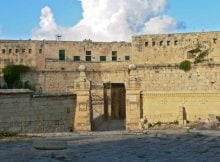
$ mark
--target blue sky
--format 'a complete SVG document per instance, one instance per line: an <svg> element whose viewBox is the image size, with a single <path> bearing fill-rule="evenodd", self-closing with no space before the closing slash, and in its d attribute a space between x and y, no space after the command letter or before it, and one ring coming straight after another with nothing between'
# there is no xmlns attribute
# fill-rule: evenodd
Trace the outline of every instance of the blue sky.
<svg viewBox="0 0 220 162"><path fill-rule="evenodd" d="M77 0L12 0L0 0L1 4L0 17L0 38L5 39L27 39L31 38L32 31L37 28L38 28L40 19L41 11L45 6L49 6L54 16L56 23L63 27L71 27L77 24L82 18L82 10L81 2ZM220 30L220 15L219 11L220 7L220 0L168 0L168 8L163 12L177 21L185 24L186 28L176 29L170 32L181 32L202 31L203 28L206 31L216 31Z"/></svg>
<svg viewBox="0 0 220 162"><path fill-rule="evenodd" d="M219 31L220 29L220 12L219 14L220 6L220 1L218 0L169 0L170 7L167 11L168 14L178 20L183 21L186 23L187 29L183 31L202 31L203 28L206 31Z"/></svg>
<svg viewBox="0 0 220 162"><path fill-rule="evenodd" d="M0 0L1 4L0 17L0 28L2 32L0 33L2 34L4 38L12 38L16 39L23 38L30 38L30 36L31 30L37 27L39 22L40 12L43 7L48 6L53 10L56 21L60 24L64 26L68 26L76 24L80 19L82 16L82 11L80 3L78 0Z"/></svg>

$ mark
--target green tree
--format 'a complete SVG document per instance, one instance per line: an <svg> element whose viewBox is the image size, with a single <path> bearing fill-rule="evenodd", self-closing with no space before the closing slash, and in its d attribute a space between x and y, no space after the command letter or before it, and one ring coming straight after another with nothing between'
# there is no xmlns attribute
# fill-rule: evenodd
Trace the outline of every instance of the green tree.
<svg viewBox="0 0 220 162"><path fill-rule="evenodd" d="M20 88L21 78L20 79L21 75L22 74L27 72L31 69L27 66L21 65L8 65L4 68L3 69L3 77L6 83L7 83L7 87L9 88L13 88L18 85L19 85Z"/></svg>

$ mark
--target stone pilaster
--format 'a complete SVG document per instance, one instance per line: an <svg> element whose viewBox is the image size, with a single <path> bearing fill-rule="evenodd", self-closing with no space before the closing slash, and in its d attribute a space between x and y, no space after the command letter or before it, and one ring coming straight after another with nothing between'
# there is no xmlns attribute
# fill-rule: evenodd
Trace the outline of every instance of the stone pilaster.
<svg viewBox="0 0 220 162"><path fill-rule="evenodd" d="M137 130L141 129L140 126L140 106L141 108L140 101L140 86L139 81L137 77L136 65L129 65L130 74L129 77L128 86L126 89L126 130Z"/></svg>
<svg viewBox="0 0 220 162"><path fill-rule="evenodd" d="M91 121L90 102L90 93L89 95L90 89L90 83L88 79L86 77L86 68L84 65L80 65L79 68L80 74L79 78L75 81L74 90L77 96L77 100L74 124L74 131L79 132L86 131L91 131Z"/></svg>

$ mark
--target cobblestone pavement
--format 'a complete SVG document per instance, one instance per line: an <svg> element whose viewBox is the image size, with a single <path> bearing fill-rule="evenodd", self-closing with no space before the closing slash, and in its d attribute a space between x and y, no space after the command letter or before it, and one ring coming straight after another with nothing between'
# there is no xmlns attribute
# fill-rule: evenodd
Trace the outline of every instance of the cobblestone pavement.
<svg viewBox="0 0 220 162"><path fill-rule="evenodd" d="M207 136L196 133L187 133L183 134L179 133L175 134L155 133L146 134L118 132L119 133L113 133L109 132L107 133L81 134L82 135L75 134L61 135L55 137L51 136L43 137L21 138L5 139L0 140L0 162L6 162L10 161L23 162L65 161L94 162L145 162L183 162L192 162L196 161L201 162L205 161L212 162L220 162L220 136L213 136L209 135ZM42 150L37 150L32 147L32 142L36 140L42 140L40 139L60 140L67 141L69 147L65 150L56 151Z"/></svg>

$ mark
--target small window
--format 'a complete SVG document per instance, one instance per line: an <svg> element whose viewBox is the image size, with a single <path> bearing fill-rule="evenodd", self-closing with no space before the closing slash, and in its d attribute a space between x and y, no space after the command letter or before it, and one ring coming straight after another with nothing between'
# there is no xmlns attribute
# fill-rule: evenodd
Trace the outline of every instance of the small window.
<svg viewBox="0 0 220 162"><path fill-rule="evenodd" d="M195 58L195 54L190 52L188 52L187 55L187 59L191 59Z"/></svg>
<svg viewBox="0 0 220 162"><path fill-rule="evenodd" d="M152 46L155 46L156 44L156 42L154 40L152 43Z"/></svg>
<svg viewBox="0 0 220 162"><path fill-rule="evenodd" d="M25 53L25 49L22 49L22 53Z"/></svg>
<svg viewBox="0 0 220 162"><path fill-rule="evenodd" d="M167 46L170 46L170 41L167 41Z"/></svg>
<svg viewBox="0 0 220 162"><path fill-rule="evenodd" d="M91 51L86 51L86 55L91 55Z"/></svg>
<svg viewBox="0 0 220 162"><path fill-rule="evenodd" d="M100 61L106 61L106 56L100 56Z"/></svg>
<svg viewBox="0 0 220 162"><path fill-rule="evenodd" d="M39 53L42 53L42 49L39 49Z"/></svg>
<svg viewBox="0 0 220 162"><path fill-rule="evenodd" d="M85 57L86 61L91 61L92 57L92 55L91 51L86 51L86 59Z"/></svg>
<svg viewBox="0 0 220 162"><path fill-rule="evenodd" d="M59 59L60 61L64 61L65 59L65 50L59 50Z"/></svg>
<svg viewBox="0 0 220 162"><path fill-rule="evenodd" d="M19 49L17 49L16 48L15 53L18 53L19 51Z"/></svg>
<svg viewBox="0 0 220 162"><path fill-rule="evenodd" d="M88 56L86 56L86 61L91 61L91 56L86 55Z"/></svg>
<svg viewBox="0 0 220 162"><path fill-rule="evenodd" d="M130 60L130 56L125 56L125 60L128 61Z"/></svg>
<svg viewBox="0 0 220 162"><path fill-rule="evenodd" d="M5 53L6 50L4 49L2 49L2 53Z"/></svg>
<svg viewBox="0 0 220 162"><path fill-rule="evenodd" d="M160 46L163 46L163 41L160 41Z"/></svg>
<svg viewBox="0 0 220 162"><path fill-rule="evenodd" d="M12 53L12 49L9 49L9 53Z"/></svg>
<svg viewBox="0 0 220 162"><path fill-rule="evenodd" d="M117 51L112 51L112 61L117 61Z"/></svg>
<svg viewBox="0 0 220 162"><path fill-rule="evenodd" d="M214 45L215 44L217 43L217 39L215 37L213 40Z"/></svg>
<svg viewBox="0 0 220 162"><path fill-rule="evenodd" d="M178 41L176 39L174 42L174 45L178 45Z"/></svg>
<svg viewBox="0 0 220 162"><path fill-rule="evenodd" d="M32 49L31 49L28 50L30 55L32 53Z"/></svg>
<svg viewBox="0 0 220 162"><path fill-rule="evenodd" d="M76 61L80 61L80 56L74 56L73 60Z"/></svg>
<svg viewBox="0 0 220 162"><path fill-rule="evenodd" d="M145 42L145 47L148 47L149 43L147 42Z"/></svg>

